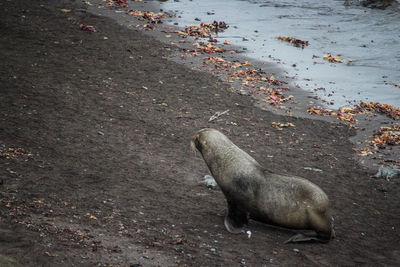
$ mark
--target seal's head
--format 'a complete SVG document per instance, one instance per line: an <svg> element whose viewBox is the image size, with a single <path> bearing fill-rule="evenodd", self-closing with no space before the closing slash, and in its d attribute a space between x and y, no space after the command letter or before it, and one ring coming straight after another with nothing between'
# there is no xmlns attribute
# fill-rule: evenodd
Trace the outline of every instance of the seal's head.
<svg viewBox="0 0 400 267"><path fill-rule="evenodd" d="M200 140L200 132L197 132L196 134L192 136L191 142L190 144L192 151L196 152L197 150L201 152L202 148L201 150L202 146Z"/></svg>
<svg viewBox="0 0 400 267"><path fill-rule="evenodd" d="M191 146L192 150L196 150L197 149L200 153L204 154L204 151L211 149L211 147L216 148L220 146L228 145L228 143L231 143L227 137L217 130L210 128L205 128L198 131L193 137L192 135Z"/></svg>

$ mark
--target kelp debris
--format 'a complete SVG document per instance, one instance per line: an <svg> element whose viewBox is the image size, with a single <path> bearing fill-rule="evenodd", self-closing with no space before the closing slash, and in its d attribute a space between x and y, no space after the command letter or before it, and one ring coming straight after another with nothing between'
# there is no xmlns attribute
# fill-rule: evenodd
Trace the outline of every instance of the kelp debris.
<svg viewBox="0 0 400 267"><path fill-rule="evenodd" d="M290 127L295 127L295 125L294 124L290 122L284 123L277 122L273 122L272 121L271 126L279 130L283 130L283 128Z"/></svg>
<svg viewBox="0 0 400 267"><path fill-rule="evenodd" d="M212 38L212 32L218 33L228 28L229 27L225 22L221 21L219 22L215 21L212 23L201 23L198 25L189 25L191 26L185 28L181 31L175 31L183 38L185 38L189 36L195 37L195 39L202 38Z"/></svg>
<svg viewBox="0 0 400 267"><path fill-rule="evenodd" d="M368 103L364 102L360 102L360 104L358 104L359 107L367 110L370 111L386 115L386 116L395 120L399 120L400 118L400 108L387 104L382 104L378 102L372 102Z"/></svg>
<svg viewBox="0 0 400 267"><path fill-rule="evenodd" d="M224 53L226 50L222 48L220 48L210 43L198 42L200 43L194 43L193 46L197 48L192 52L200 52L208 54L219 53Z"/></svg>
<svg viewBox="0 0 400 267"><path fill-rule="evenodd" d="M342 63L344 62L341 58L337 56L335 57L330 54L326 54L328 55L324 55L323 58L324 60L328 60L329 62L336 63Z"/></svg>
<svg viewBox="0 0 400 267"><path fill-rule="evenodd" d="M79 26L81 30L87 31L90 32L98 32L98 30L96 30L94 26L87 25L81 24Z"/></svg>
<svg viewBox="0 0 400 267"><path fill-rule="evenodd" d="M355 121L351 117L354 115L367 112L373 112L385 115L390 118L396 120L400 120L400 108L387 104L382 104L378 102L373 102L367 103L362 101L353 107L343 107L338 110L340 111L334 111L329 109L325 109L320 107L308 107L307 110L309 114L323 115L330 115L335 116L337 115L339 119L347 121L354 122Z"/></svg>
<svg viewBox="0 0 400 267"><path fill-rule="evenodd" d="M267 91L268 93L267 98L268 102L272 105L277 106L292 99L294 97L292 96L286 96L278 89L273 89L269 88Z"/></svg>
<svg viewBox="0 0 400 267"><path fill-rule="evenodd" d="M0 158L4 158L9 159L15 158L26 155L31 156L25 149L21 148L18 148L10 147L6 149L6 148L0 150ZM2 150L4 151L1 151Z"/></svg>
<svg viewBox="0 0 400 267"><path fill-rule="evenodd" d="M221 21L219 22L214 20L213 24L212 22L213 29L217 34L219 31L223 31L228 28L230 27L223 21Z"/></svg>
<svg viewBox="0 0 400 267"><path fill-rule="evenodd" d="M213 56L209 57L208 56L207 60L213 63L219 62L220 63L225 62L225 60L219 57L211 57Z"/></svg>
<svg viewBox="0 0 400 267"><path fill-rule="evenodd" d="M358 154L360 156L367 156L375 153L375 151L373 151L368 148L356 149L358 148L352 148L354 152Z"/></svg>
<svg viewBox="0 0 400 267"><path fill-rule="evenodd" d="M304 47L309 45L309 43L308 41L304 41L293 37L287 37L277 36L276 39L283 41L289 42L290 43L297 47L301 47L304 48Z"/></svg>
<svg viewBox="0 0 400 267"><path fill-rule="evenodd" d="M394 124L390 126L381 127L377 130L375 132L373 136L374 140L373 138L372 144L373 146L381 149L385 148L389 145L392 146L399 145L400 143L400 125L398 124Z"/></svg>
<svg viewBox="0 0 400 267"><path fill-rule="evenodd" d="M106 0L108 8L109 7L120 7L127 8L129 7L127 3L127 0Z"/></svg>
<svg viewBox="0 0 400 267"><path fill-rule="evenodd" d="M127 13L132 16L135 16L142 20L146 20L150 23L155 24L161 24L162 22L162 18L168 17L168 15L164 13L158 12L160 13L156 13L148 11L143 11L131 9Z"/></svg>
<svg viewBox="0 0 400 267"><path fill-rule="evenodd" d="M336 116L338 120L346 121L352 123L356 123L358 119L355 119L353 115L358 113L354 110L356 109L348 108L342 108L338 111L330 110L332 109L327 109L320 107L307 107L307 110L309 114L314 114L322 116Z"/></svg>

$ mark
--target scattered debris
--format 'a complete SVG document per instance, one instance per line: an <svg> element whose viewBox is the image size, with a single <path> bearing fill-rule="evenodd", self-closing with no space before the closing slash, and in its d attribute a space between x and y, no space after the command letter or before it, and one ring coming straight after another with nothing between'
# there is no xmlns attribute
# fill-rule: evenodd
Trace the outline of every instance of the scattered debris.
<svg viewBox="0 0 400 267"><path fill-rule="evenodd" d="M26 155L29 156L31 156L31 154L28 154L26 150L22 148L18 148L10 147L9 148L2 150L4 149L0 149L0 158L12 159L15 158Z"/></svg>
<svg viewBox="0 0 400 267"><path fill-rule="evenodd" d="M307 47L309 43L308 41L304 41L296 38L291 37L287 37L277 36L279 37L275 37L279 40L288 42L292 44L297 47L302 47L303 49L306 45Z"/></svg>
<svg viewBox="0 0 400 267"><path fill-rule="evenodd" d="M214 20L212 24L213 28L213 29L217 34L220 31L224 31L226 29L230 27L223 21L221 21L219 22Z"/></svg>
<svg viewBox="0 0 400 267"><path fill-rule="evenodd" d="M316 168L308 167L304 167L303 169L317 172L323 172L323 170Z"/></svg>
<svg viewBox="0 0 400 267"><path fill-rule="evenodd" d="M273 127L279 130L283 130L283 128L290 127L295 127L295 125L293 123L289 122L285 123L273 122L271 123L272 127Z"/></svg>
<svg viewBox="0 0 400 267"><path fill-rule="evenodd" d="M294 97L292 96L286 96L282 94L280 90L276 89L275 90L270 88L268 91L269 95L267 95L267 98L271 105L273 105L277 106L292 99Z"/></svg>
<svg viewBox="0 0 400 267"><path fill-rule="evenodd" d="M337 115L337 119L344 121L346 121L351 123L355 123L357 122L357 118L356 120L353 115L344 113L338 113Z"/></svg>
<svg viewBox="0 0 400 267"><path fill-rule="evenodd" d="M358 154L360 156L367 156L375 153L376 152L369 150L371 149L365 148L362 149L352 148L354 152Z"/></svg>
<svg viewBox="0 0 400 267"><path fill-rule="evenodd" d="M229 110L226 110L222 112L217 112L209 118L208 122L210 122L229 112Z"/></svg>
<svg viewBox="0 0 400 267"><path fill-rule="evenodd" d="M202 182L204 184L209 188L213 189L214 190L218 190L220 189L214 178L210 175L205 175Z"/></svg>
<svg viewBox="0 0 400 267"><path fill-rule="evenodd" d="M45 251L45 254L50 257L57 257L58 255L58 254L47 252L49 251Z"/></svg>
<svg viewBox="0 0 400 267"><path fill-rule="evenodd" d="M251 238L252 232L249 230L247 230L246 233L249 239Z"/></svg>
<svg viewBox="0 0 400 267"><path fill-rule="evenodd" d="M156 13L148 11L143 11L131 9L131 10L128 11L127 14L138 17L141 20L146 20L150 23L155 24L161 24L162 22L162 18L168 17L169 16L164 13Z"/></svg>
<svg viewBox="0 0 400 267"><path fill-rule="evenodd" d="M208 54L219 53L224 53L226 50L222 48L220 48L210 43L198 42L200 43L195 43L192 45L196 47L196 49L192 51L195 52L200 52Z"/></svg>
<svg viewBox="0 0 400 267"><path fill-rule="evenodd" d="M327 60L334 63L343 63L344 61L339 57L334 57L330 54L326 55L324 55L323 58L325 60Z"/></svg>
<svg viewBox="0 0 400 267"><path fill-rule="evenodd" d="M208 58L207 60L214 63L217 62L218 62L220 63L225 62L225 60L219 57L211 57L213 56L209 57Z"/></svg>
<svg viewBox="0 0 400 267"><path fill-rule="evenodd" d="M180 237L178 238L177 239L172 241L172 244L177 245L181 245L185 243L183 242L187 241L183 238Z"/></svg>
<svg viewBox="0 0 400 267"><path fill-rule="evenodd" d="M391 106L393 105L386 104L382 104L378 102L372 102L368 103L364 102L360 102L359 107L367 110L370 111L382 114L385 114L386 116L395 120L400 120L400 108L396 107Z"/></svg>
<svg viewBox="0 0 400 267"><path fill-rule="evenodd" d="M191 25L188 27L186 27L183 31L179 30L175 32L180 35L183 38L185 38L189 36L195 37L195 39L202 38L209 38L211 35L211 30L207 27L203 26L201 26L205 24L201 24L198 26Z"/></svg>
<svg viewBox="0 0 400 267"><path fill-rule="evenodd" d="M343 107L339 108L339 111L342 113L352 114L356 114L363 113L363 110L362 110L356 106L354 107Z"/></svg>
<svg viewBox="0 0 400 267"><path fill-rule="evenodd" d="M323 116L332 115L337 115L337 112L333 111L334 110L327 109L320 107L307 107L307 112L310 114L314 114Z"/></svg>
<svg viewBox="0 0 400 267"><path fill-rule="evenodd" d="M106 0L108 8L109 7L118 7L127 8L129 7L127 3L127 0Z"/></svg>
<svg viewBox="0 0 400 267"><path fill-rule="evenodd" d="M380 127L378 130L377 129L373 135L374 139L371 144L375 147L382 149L387 147L387 145L393 146L398 145L400 144L400 126L399 124L395 124L391 126Z"/></svg>
<svg viewBox="0 0 400 267"><path fill-rule="evenodd" d="M314 114L322 116L336 116L338 120L346 121L352 123L356 123L358 119L355 119L353 115L354 109L350 109L344 108L338 111L330 110L332 109L327 109L320 107L307 107L307 110L309 114ZM349 113L345 112L348 111Z"/></svg>
<svg viewBox="0 0 400 267"><path fill-rule="evenodd" d="M218 33L223 31L229 27L225 22L221 21L219 22L215 21L212 23L201 23L200 25L196 26L195 25L191 25L187 27L181 31L176 31L176 33L180 35L183 39L189 36L195 37L195 39L202 38L208 38L212 37L212 32Z"/></svg>
<svg viewBox="0 0 400 267"><path fill-rule="evenodd" d="M390 181L390 179L397 178L400 174L400 167L395 165L387 166L381 165L377 173L372 177L379 178L384 178L388 181Z"/></svg>
<svg viewBox="0 0 400 267"><path fill-rule="evenodd" d="M94 27L94 26L87 25L81 24L79 26L81 30L87 31L90 32L98 32Z"/></svg>

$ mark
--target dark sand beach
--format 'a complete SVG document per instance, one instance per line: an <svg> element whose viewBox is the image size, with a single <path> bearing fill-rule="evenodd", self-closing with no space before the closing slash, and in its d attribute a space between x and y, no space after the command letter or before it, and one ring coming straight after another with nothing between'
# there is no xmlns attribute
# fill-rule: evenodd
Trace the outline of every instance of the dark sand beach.
<svg viewBox="0 0 400 267"><path fill-rule="evenodd" d="M30 1L14 0L0 3L0 207L0 266L245 266L284 265L325 266L340 265L395 266L400 262L399 202L400 184L398 179L387 180L372 177L376 171L363 167L355 156L350 138L354 138L357 131L336 120L317 120L307 117L279 114L261 108L258 99L232 91L232 85L197 67L191 68L175 59L182 49L177 45L164 43L144 33L141 27L129 29L112 19L86 12L87 5L66 1ZM192 134L204 127L218 128L240 147L273 172L304 177L321 187L331 199L335 226L336 238L329 243L282 244L293 234L288 231L274 228L252 221L249 226L252 236L228 234L223 225L226 203L221 191L209 189L200 182L208 170L200 155L192 152L189 145ZM290 123L295 126L279 129L273 127L272 122ZM226 110L230 111L209 123L210 116ZM81 29L86 25L94 26L96 32Z"/></svg>

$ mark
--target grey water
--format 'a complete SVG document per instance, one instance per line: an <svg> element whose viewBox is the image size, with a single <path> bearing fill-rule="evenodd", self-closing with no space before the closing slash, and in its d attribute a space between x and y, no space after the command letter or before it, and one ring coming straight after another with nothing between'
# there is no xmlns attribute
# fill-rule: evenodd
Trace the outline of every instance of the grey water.
<svg viewBox="0 0 400 267"><path fill-rule="evenodd" d="M219 44L226 40L245 49L245 56L261 61L278 63L294 79L294 83L304 89L313 91L336 108L360 101L373 101L400 106L400 88L392 84L400 84L400 7L391 7L383 10L366 8L359 5L346 5L344 0L247 0L186 0L174 1L170 0L160 3L163 10L173 12L177 16L168 22L177 24L181 27L198 24L201 22L224 21L231 27L217 36ZM309 45L303 49L275 39L278 36L288 36L309 41ZM338 56L345 61L342 63L331 63L322 58L327 54Z"/></svg>

